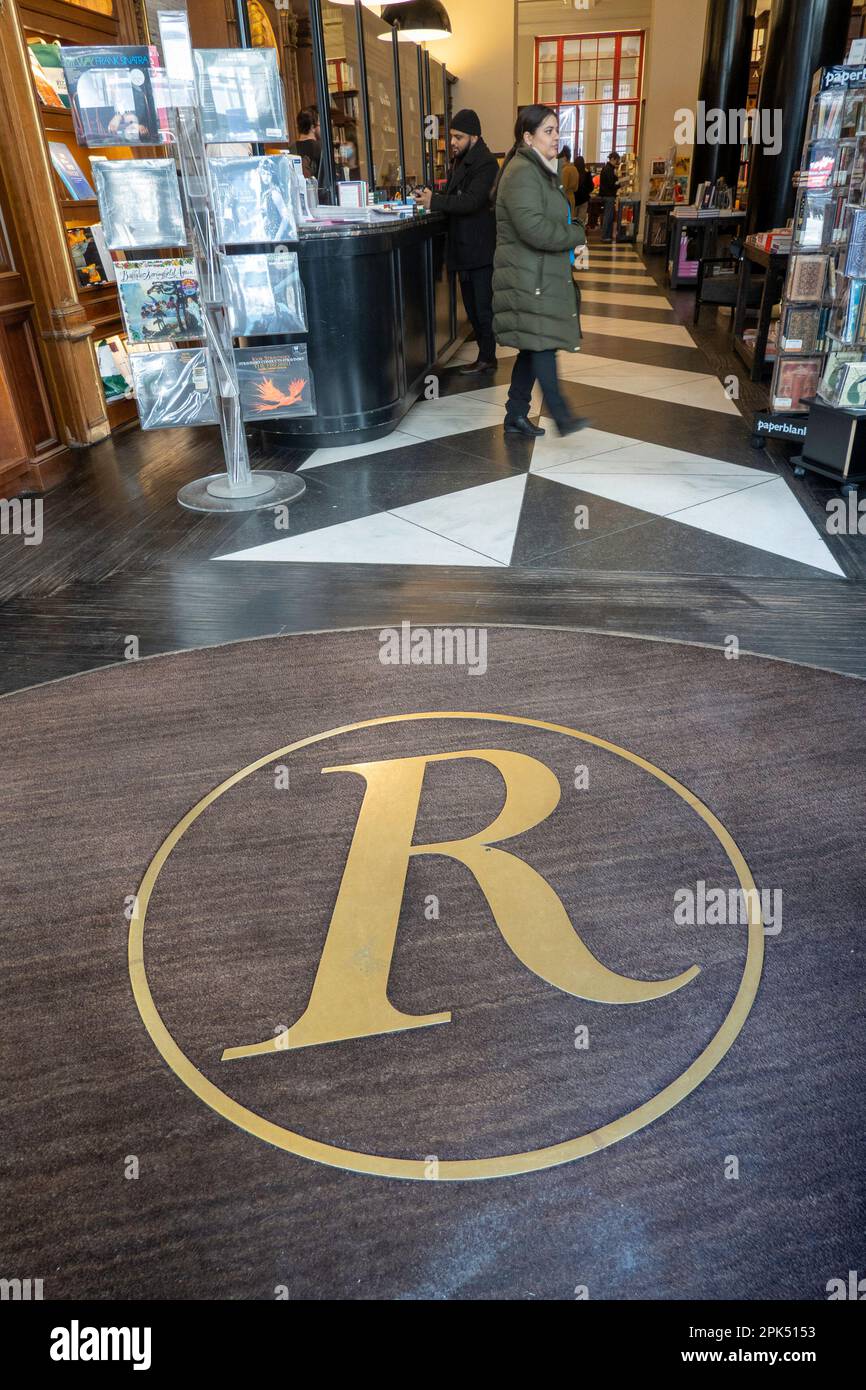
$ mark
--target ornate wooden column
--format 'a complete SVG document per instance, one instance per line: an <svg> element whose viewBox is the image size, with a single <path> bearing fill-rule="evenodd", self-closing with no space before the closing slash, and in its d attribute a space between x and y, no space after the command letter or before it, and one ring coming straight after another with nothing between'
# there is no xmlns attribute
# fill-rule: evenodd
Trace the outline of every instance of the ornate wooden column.
<svg viewBox="0 0 866 1390"><path fill-rule="evenodd" d="M78 288L68 252L65 231L54 193L54 177L46 149L26 49L18 18L16 0L0 0L0 162L7 200L32 304L31 314L39 342L39 350L62 440L70 445L85 446L102 439L110 432L101 383L90 339L92 329L78 300Z"/></svg>

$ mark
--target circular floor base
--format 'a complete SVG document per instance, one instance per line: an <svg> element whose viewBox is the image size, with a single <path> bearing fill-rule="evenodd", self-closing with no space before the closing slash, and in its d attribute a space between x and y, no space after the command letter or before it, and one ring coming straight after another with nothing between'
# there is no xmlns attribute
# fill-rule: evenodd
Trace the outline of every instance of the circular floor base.
<svg viewBox="0 0 866 1390"><path fill-rule="evenodd" d="M256 471L252 476L251 491L242 497L232 493L225 473L211 475L194 481L184 486L178 493L178 502L187 509L203 512L228 513L261 510L290 503L301 497L306 490L306 483L293 473L269 473Z"/></svg>

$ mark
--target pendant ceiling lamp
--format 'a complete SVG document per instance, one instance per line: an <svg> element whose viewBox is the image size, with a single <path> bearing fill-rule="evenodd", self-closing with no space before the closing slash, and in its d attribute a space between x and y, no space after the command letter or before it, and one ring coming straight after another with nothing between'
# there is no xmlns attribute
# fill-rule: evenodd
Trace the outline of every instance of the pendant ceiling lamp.
<svg viewBox="0 0 866 1390"><path fill-rule="evenodd" d="M412 42L437 41L452 37L451 22L442 0L398 0L398 2L386 5L382 12L382 18L394 28L400 41ZM390 34L380 34L378 38L390 41Z"/></svg>

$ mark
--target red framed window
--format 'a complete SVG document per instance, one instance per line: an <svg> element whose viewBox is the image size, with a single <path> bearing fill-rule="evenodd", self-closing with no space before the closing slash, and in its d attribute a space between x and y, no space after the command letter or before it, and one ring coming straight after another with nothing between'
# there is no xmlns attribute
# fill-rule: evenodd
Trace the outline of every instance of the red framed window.
<svg viewBox="0 0 866 1390"><path fill-rule="evenodd" d="M579 138L578 150L590 162L603 162L611 150L635 154L638 146L644 51L644 30L536 38L535 101L558 109L561 126L568 126Z"/></svg>

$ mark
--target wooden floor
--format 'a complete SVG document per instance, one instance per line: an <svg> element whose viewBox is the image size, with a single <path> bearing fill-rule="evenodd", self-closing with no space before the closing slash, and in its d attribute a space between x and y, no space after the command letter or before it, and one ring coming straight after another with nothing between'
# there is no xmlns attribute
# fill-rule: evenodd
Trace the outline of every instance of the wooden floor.
<svg viewBox="0 0 866 1390"><path fill-rule="evenodd" d="M834 546L848 578L748 578L579 571L546 569L246 563L211 564L212 556L229 551L241 526L245 545L276 538L271 513L256 520L202 516L179 508L175 492L186 482L220 468L216 430L121 434L84 453L74 478L44 498L44 541L28 547L16 536L0 536L0 689L4 692L122 660L129 636L136 636L140 656L279 633L410 622L513 624L571 627L720 646L734 634L744 650L866 677L866 537L838 538ZM767 404L766 385L753 385L727 347L729 319L708 308L694 334L708 360L707 373L740 379L740 405L746 417ZM778 464L816 525L822 526L827 499L837 494L814 478L792 479L784 447L773 444L766 450L767 468ZM253 463L292 470L305 460L305 452L274 452L255 440ZM304 473L309 499L328 506L327 490L314 469ZM693 295L681 291L670 296L679 320L691 326ZM663 285L663 260L649 257L646 266Z"/></svg>

